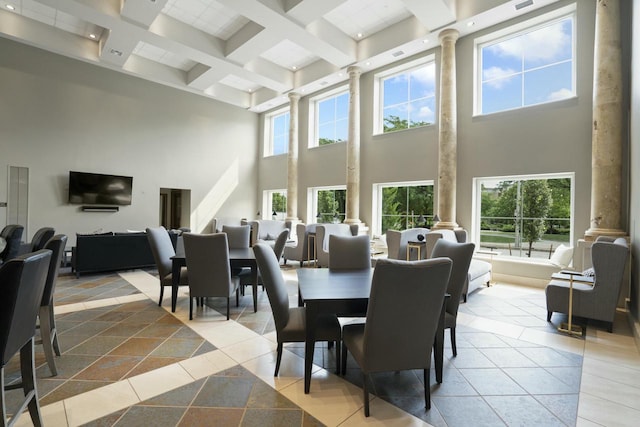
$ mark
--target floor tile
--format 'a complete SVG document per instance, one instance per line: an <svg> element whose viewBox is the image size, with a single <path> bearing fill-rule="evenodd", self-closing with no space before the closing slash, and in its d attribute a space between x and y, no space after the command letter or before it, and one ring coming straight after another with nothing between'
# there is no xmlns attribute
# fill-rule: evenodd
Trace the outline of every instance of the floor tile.
<svg viewBox="0 0 640 427"><path fill-rule="evenodd" d="M497 395L518 395L527 394L527 392L501 370L496 368L489 369L460 369L461 373L480 395L486 396Z"/></svg>
<svg viewBox="0 0 640 427"><path fill-rule="evenodd" d="M531 396L486 396L485 399L488 403L506 424L510 426L527 426L536 427L540 426L551 427L555 426L560 427L566 426L565 424Z"/></svg>
<svg viewBox="0 0 640 427"><path fill-rule="evenodd" d="M153 427L171 427L176 426L187 409L183 407L167 407L147 406L137 405L132 407L122 415L115 425L117 427L145 427L149 426L152 420Z"/></svg>
<svg viewBox="0 0 640 427"><path fill-rule="evenodd" d="M186 411L178 427L207 427L211 426L222 427L236 427L241 425L241 421L244 414L244 409L238 408L217 408L191 407Z"/></svg>
<svg viewBox="0 0 640 427"><path fill-rule="evenodd" d="M507 368L503 371L529 393L534 395L543 394L565 394L576 393L580 390L575 384L569 385L562 382L543 368Z"/></svg>
<svg viewBox="0 0 640 427"><path fill-rule="evenodd" d="M433 402L443 417L448 427L469 427L469 420L473 420L473 427L493 427L506 425L489 405L480 397L434 397Z"/></svg>
<svg viewBox="0 0 640 427"><path fill-rule="evenodd" d="M194 400L193 405L200 407L229 407L244 408L247 404L255 380L250 378L242 377L211 376L207 380Z"/></svg>

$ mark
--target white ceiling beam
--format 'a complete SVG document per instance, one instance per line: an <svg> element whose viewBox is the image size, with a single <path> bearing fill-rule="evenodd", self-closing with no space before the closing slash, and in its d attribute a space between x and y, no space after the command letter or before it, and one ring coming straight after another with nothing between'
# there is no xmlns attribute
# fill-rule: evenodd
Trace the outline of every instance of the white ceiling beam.
<svg viewBox="0 0 640 427"><path fill-rule="evenodd" d="M340 68L323 60L319 60L295 72L294 77L294 87L298 88L322 79L326 76L340 71Z"/></svg>
<svg viewBox="0 0 640 427"><path fill-rule="evenodd" d="M328 13L345 2L347 0L324 0L320 1L316 0L290 0L285 2L285 8L286 14L297 21L300 25L305 26L309 24Z"/></svg>
<svg viewBox="0 0 640 427"><path fill-rule="evenodd" d="M358 61L363 61L367 60L391 50L397 50L398 46L414 41L423 39L430 34L420 22L416 18L412 16L370 36L360 41L358 48ZM387 62L394 62L391 59Z"/></svg>
<svg viewBox="0 0 640 427"><path fill-rule="evenodd" d="M273 46L281 41L280 35L272 29L266 29L258 24L250 22L230 38L227 40L226 51L226 58L239 64L243 64L255 58L259 57L261 53L265 52Z"/></svg>
<svg viewBox="0 0 640 427"><path fill-rule="evenodd" d="M455 4L450 4L449 0L402 0L405 5L425 27L431 31L445 26L455 21Z"/></svg>
<svg viewBox="0 0 640 427"><path fill-rule="evenodd" d="M131 0L124 0L124 4L121 11L121 14L124 19L130 22L139 24L145 28L148 28L162 11L168 0L155 0L151 1Z"/></svg>
<svg viewBox="0 0 640 427"><path fill-rule="evenodd" d="M251 94L245 92L220 83L216 83L205 91L205 93L221 101L244 108L251 108Z"/></svg>

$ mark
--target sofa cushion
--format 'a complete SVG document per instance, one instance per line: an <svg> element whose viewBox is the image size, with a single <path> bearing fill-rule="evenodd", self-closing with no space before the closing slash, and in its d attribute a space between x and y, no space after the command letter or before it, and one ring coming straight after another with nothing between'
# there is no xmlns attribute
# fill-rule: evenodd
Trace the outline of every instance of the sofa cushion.
<svg viewBox="0 0 640 427"><path fill-rule="evenodd" d="M560 244L556 249L550 258L550 262L555 265L561 268L567 268L571 262L573 255L573 248L565 246L566 245Z"/></svg>

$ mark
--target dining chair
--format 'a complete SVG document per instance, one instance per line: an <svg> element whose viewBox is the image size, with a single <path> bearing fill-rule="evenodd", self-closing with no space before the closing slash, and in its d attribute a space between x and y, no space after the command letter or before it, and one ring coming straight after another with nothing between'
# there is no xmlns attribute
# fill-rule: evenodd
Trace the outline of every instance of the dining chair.
<svg viewBox="0 0 640 427"><path fill-rule="evenodd" d="M32 239L30 245L28 252L34 252L44 248L46 243L54 236L55 232L54 228L48 227L44 227L37 230Z"/></svg>
<svg viewBox="0 0 640 427"><path fill-rule="evenodd" d="M451 296L446 300L445 320L444 329L450 329L450 337L453 356L457 356L456 337L455 333L457 320L457 315L460 302L463 297L462 295L468 280L468 274L469 268L475 247L475 243L458 243L443 239L439 239L436 243L431 254L431 258L445 257L452 260L452 264L451 273L447 287L447 293Z"/></svg>
<svg viewBox="0 0 640 427"><path fill-rule="evenodd" d="M183 233L186 263L189 274L189 320L193 320L193 298L199 299L206 297L225 297L227 301L226 316L228 321L230 316L230 298L235 291L236 297L236 306L239 306L239 296L238 279L231 276L231 272L227 237L226 233L201 234Z"/></svg>
<svg viewBox="0 0 640 427"><path fill-rule="evenodd" d="M38 316L40 324L40 334L43 347L48 366L53 376L57 376L57 371L54 354L58 356L61 355L57 333L54 311L54 303L53 299L59 271L63 254L67 241L67 235L59 234L48 240L43 249L52 250L52 253Z"/></svg>
<svg viewBox="0 0 640 427"><path fill-rule="evenodd" d="M167 286L171 287L173 279L172 272L172 262L171 257L175 256L176 252L166 229L162 226L158 227L146 228L146 232L156 266L159 274L160 288L160 296L158 305L161 306L165 287ZM184 286L188 285L188 274L186 268L182 268L180 272L179 285Z"/></svg>
<svg viewBox="0 0 640 427"><path fill-rule="evenodd" d="M356 269L366 269L371 268L371 247L368 235L347 236L335 235L329 235L329 269L333 270Z"/></svg>
<svg viewBox="0 0 640 427"><path fill-rule="evenodd" d="M286 229L281 231L278 235L272 248L278 262L281 258L290 230ZM239 274L241 291L243 295L245 286L253 285L252 281L252 275L250 269L245 269ZM258 285L262 285L264 290L264 284L263 284L261 275L258 269Z"/></svg>
<svg viewBox="0 0 640 427"><path fill-rule="evenodd" d="M0 354L1 358L0 379L0 417L4 426L13 426L27 406L34 426L41 426L42 422L35 377L34 340L36 321L44 289L52 251L44 249L39 251L19 256L9 260L0 267L0 282L2 286L2 298L0 298ZM5 365L19 352L20 354L20 364L21 382L5 386ZM5 390L23 389L23 401L8 421Z"/></svg>
<svg viewBox="0 0 640 427"><path fill-rule="evenodd" d="M226 234L228 241L229 249L235 249L250 248L250 241L251 225L238 225L240 226L222 225L222 232Z"/></svg>
<svg viewBox="0 0 640 427"><path fill-rule="evenodd" d="M24 226L15 224L11 224L4 227L0 233L0 237L4 238L6 242L6 246L0 253L0 263L5 262L17 256L18 256L20 248L22 235L24 230Z"/></svg>
<svg viewBox="0 0 640 427"><path fill-rule="evenodd" d="M371 373L419 369L423 370L425 393L425 407L430 410L430 386L429 373L431 362L431 354L439 319L442 311L446 289L451 270L452 260L445 258L409 261L382 259L377 262L373 276L365 324L351 324L343 326L342 373L346 373L347 349L359 365L363 375L364 409L365 417L369 416L369 396L367 380Z"/></svg>
<svg viewBox="0 0 640 427"><path fill-rule="evenodd" d="M258 266L261 272L264 285L266 288L273 315L277 336L277 356L274 376L278 376L283 350L283 342L304 342L306 338L306 309L302 307L289 307L289 297L284 279L280 269L279 263L273 251L267 244L258 243L253 246ZM334 314L329 316L319 316L316 332L317 341L327 341L336 343L336 368L340 370L340 352L341 328Z"/></svg>

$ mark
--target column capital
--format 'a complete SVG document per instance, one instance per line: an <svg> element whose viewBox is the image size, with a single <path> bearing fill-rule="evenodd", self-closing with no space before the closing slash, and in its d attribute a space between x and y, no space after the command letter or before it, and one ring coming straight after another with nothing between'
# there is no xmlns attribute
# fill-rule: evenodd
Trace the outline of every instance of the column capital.
<svg viewBox="0 0 640 427"><path fill-rule="evenodd" d="M446 41L456 42L459 37L459 33L458 30L454 29L446 29L442 31L441 31L438 36L440 42L443 43Z"/></svg>
<svg viewBox="0 0 640 427"><path fill-rule="evenodd" d="M298 101L300 98L300 94L299 94L295 92L291 92L287 94L290 101Z"/></svg>
<svg viewBox="0 0 640 427"><path fill-rule="evenodd" d="M357 66L350 66L347 68L347 72L350 77L357 76L359 76L361 73L361 68Z"/></svg>

